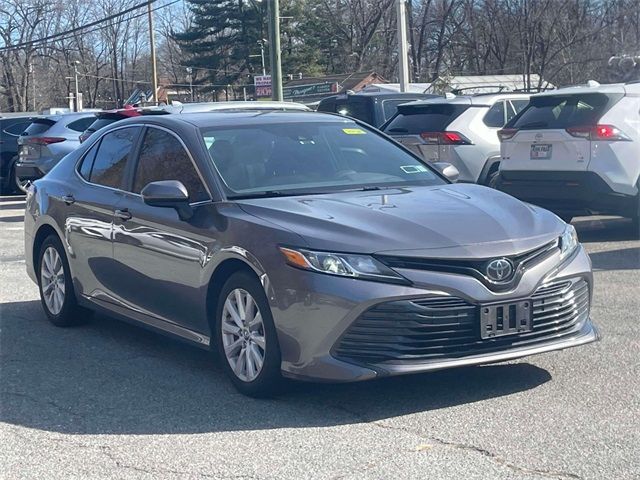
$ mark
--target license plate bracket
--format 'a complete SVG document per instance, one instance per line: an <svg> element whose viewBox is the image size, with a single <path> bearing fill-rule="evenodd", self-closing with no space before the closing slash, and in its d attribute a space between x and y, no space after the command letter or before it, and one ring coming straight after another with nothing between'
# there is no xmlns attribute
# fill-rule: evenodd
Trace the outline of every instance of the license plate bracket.
<svg viewBox="0 0 640 480"><path fill-rule="evenodd" d="M532 144L530 152L530 159L535 160L550 159L552 155L552 144Z"/></svg>
<svg viewBox="0 0 640 480"><path fill-rule="evenodd" d="M531 300L521 300L523 301L484 305L480 306L480 331L482 339L487 339L529 332L533 330L533 309Z"/></svg>

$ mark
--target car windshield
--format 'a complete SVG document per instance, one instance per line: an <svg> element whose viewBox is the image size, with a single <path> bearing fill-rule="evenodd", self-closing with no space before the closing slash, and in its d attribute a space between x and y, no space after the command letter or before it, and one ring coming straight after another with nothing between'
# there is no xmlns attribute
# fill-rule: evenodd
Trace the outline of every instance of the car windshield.
<svg viewBox="0 0 640 480"><path fill-rule="evenodd" d="M287 195L310 193L326 193L343 190L362 189L374 189L399 186L444 184L444 180L423 163L394 143L354 122L307 122L301 123L266 124L227 128L215 128L202 130L203 138L211 159L227 187L229 198Z"/></svg>

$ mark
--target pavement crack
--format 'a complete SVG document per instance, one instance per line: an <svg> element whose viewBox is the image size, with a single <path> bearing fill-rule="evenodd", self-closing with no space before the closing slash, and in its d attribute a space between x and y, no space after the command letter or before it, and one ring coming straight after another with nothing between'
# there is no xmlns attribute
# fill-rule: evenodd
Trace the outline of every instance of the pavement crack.
<svg viewBox="0 0 640 480"><path fill-rule="evenodd" d="M574 473L541 469L530 468L518 465L486 449L473 445L446 440L438 437L429 436L425 439L444 447L476 453L486 457L496 464L504 467L518 473L529 475L536 475L544 477L562 480L582 480L582 477ZM419 432L407 427L390 425L380 421L371 420L359 412L352 410L342 405L329 404L329 407L342 412L349 414L360 422L369 424L384 429L398 431L418 437L424 441L425 437ZM366 466L365 470L371 468Z"/></svg>
<svg viewBox="0 0 640 480"><path fill-rule="evenodd" d="M4 391L0 392L0 396L7 395L13 396L26 399L37 404L43 405L48 405L61 412L65 414L69 414L80 418L84 418L83 415L77 413L72 410L67 406L63 406L51 400L44 398L39 398L34 396L27 393L21 392Z"/></svg>

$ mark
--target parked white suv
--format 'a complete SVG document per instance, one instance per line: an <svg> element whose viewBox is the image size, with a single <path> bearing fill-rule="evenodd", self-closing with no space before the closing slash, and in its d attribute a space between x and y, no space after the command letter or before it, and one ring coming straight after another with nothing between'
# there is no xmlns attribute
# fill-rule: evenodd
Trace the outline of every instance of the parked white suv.
<svg viewBox="0 0 640 480"><path fill-rule="evenodd" d="M638 221L640 213L639 179L640 175L640 83L602 85L591 81L586 85L565 88L532 96L530 104L499 133L502 141L500 171L496 187L519 198L552 210L567 220L576 215L593 214L610 214L630 217Z"/></svg>
<svg viewBox="0 0 640 480"><path fill-rule="evenodd" d="M500 157L500 144L497 133L504 125L528 104L529 94L509 93L493 93L468 96L456 96L448 93L445 97L411 102L399 106L398 111L381 129L427 161L432 162L447 162L453 164L460 172L459 181L488 184L497 173Z"/></svg>

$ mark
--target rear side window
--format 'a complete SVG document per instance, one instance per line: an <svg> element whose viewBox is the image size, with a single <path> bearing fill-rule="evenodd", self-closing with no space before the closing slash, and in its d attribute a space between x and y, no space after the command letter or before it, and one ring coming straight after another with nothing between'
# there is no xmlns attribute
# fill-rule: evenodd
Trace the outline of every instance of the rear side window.
<svg viewBox="0 0 640 480"><path fill-rule="evenodd" d="M82 161L79 171L80 174L85 180L90 181L91 172L96 153L100 142L98 142L92 146L90 150L86 153L84 158Z"/></svg>
<svg viewBox="0 0 640 480"><path fill-rule="evenodd" d="M530 103L508 126L519 129L565 129L570 127L595 125L602 116L618 101L622 98L623 94L586 93L582 94L531 97Z"/></svg>
<svg viewBox="0 0 640 480"><path fill-rule="evenodd" d="M87 117L76 120L68 124L66 128L79 132L83 132L95 121L95 117Z"/></svg>
<svg viewBox="0 0 640 480"><path fill-rule="evenodd" d="M127 127L110 132L103 137L97 150L90 174L89 181L93 183L113 188L121 188L122 186L125 169L128 159L130 156L136 139L140 129L139 127Z"/></svg>
<svg viewBox="0 0 640 480"><path fill-rule="evenodd" d="M52 120L44 119L39 119L34 121L25 129L24 134L30 136L42 134L51 128L56 122Z"/></svg>
<svg viewBox="0 0 640 480"><path fill-rule="evenodd" d="M177 180L183 183L189 194L190 202L196 202L208 200L209 196L187 152L178 139L172 134L156 128L149 128L146 132L141 149L134 179L134 193L139 193L150 182L166 180Z"/></svg>
<svg viewBox="0 0 640 480"><path fill-rule="evenodd" d="M31 122L29 121L18 121L20 122L9 124L3 131L7 134L13 136L18 136L24 132L27 129Z"/></svg>
<svg viewBox="0 0 640 480"><path fill-rule="evenodd" d="M505 119L505 105L504 101L498 101L490 108L483 118L483 122L489 127L503 127L506 122Z"/></svg>
<svg viewBox="0 0 640 480"><path fill-rule="evenodd" d="M394 133L419 134L425 132L440 132L445 131L448 125L470 107L469 105L438 104L415 107L399 107L397 116L391 120L385 129L385 132L393 134Z"/></svg>
<svg viewBox="0 0 640 480"><path fill-rule="evenodd" d="M350 98L345 101L336 101L336 113L358 119L372 125L375 123L373 118L372 107L372 103L366 100Z"/></svg>
<svg viewBox="0 0 640 480"><path fill-rule="evenodd" d="M106 118L100 118L95 120L84 130L90 130L91 132L95 132L100 129L117 121L116 119Z"/></svg>

